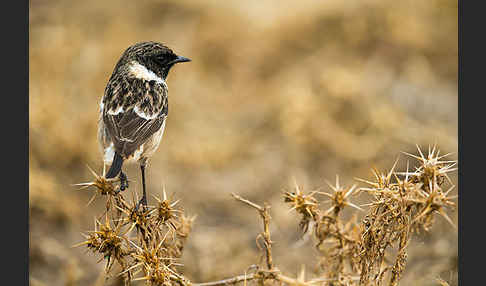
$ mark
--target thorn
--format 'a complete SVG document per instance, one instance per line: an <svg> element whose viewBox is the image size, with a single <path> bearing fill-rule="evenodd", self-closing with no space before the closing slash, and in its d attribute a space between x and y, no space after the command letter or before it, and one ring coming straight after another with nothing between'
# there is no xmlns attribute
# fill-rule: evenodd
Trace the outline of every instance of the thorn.
<svg viewBox="0 0 486 286"><path fill-rule="evenodd" d="M96 174L97 173L88 166L90 165L86 165L88 169L89 169L96 179L97 179L101 178Z"/></svg>
<svg viewBox="0 0 486 286"><path fill-rule="evenodd" d="M345 193L344 198L347 198L353 191L357 185L355 184Z"/></svg>

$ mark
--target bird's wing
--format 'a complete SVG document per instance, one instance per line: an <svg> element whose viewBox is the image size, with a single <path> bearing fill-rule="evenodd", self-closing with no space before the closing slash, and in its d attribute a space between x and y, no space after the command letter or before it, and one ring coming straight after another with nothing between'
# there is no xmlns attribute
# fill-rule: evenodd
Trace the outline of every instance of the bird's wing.
<svg viewBox="0 0 486 286"><path fill-rule="evenodd" d="M166 118L165 113L153 119L146 119L139 116L133 109L128 111L113 115L105 113L104 120L107 130L110 135L115 147L115 150L125 157L129 157L131 155L155 133L160 129Z"/></svg>
<svg viewBox="0 0 486 286"><path fill-rule="evenodd" d="M115 150L125 158L130 156L156 132L161 128L167 116L168 111L167 90L164 86L156 86L148 84L135 84L133 83L129 85L123 84L121 88L112 85L113 88L108 88L105 92L109 93L106 97L110 99L105 103L105 107L103 111L103 119L107 132L110 136L114 144ZM118 102L118 104L110 104L108 103Z"/></svg>

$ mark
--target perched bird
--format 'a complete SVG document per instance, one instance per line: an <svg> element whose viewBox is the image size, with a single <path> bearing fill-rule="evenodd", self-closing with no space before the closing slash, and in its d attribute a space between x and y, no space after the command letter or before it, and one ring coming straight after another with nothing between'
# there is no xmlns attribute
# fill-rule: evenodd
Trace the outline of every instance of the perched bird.
<svg viewBox="0 0 486 286"><path fill-rule="evenodd" d="M169 71L175 63L187 62L191 60L177 55L169 48L160 43L154 42L142 42L130 46L122 55L117 63L105 89L100 105L100 117L98 127L98 138L104 157L104 162L111 165L105 176L107 178L114 178L119 174L121 192L128 187L128 179L121 169L124 163L130 161L136 161L140 164L143 189L143 196L136 208L142 204L147 205L145 178L145 168L149 157L155 152L159 145L163 134L168 111L168 89L166 81Z"/></svg>

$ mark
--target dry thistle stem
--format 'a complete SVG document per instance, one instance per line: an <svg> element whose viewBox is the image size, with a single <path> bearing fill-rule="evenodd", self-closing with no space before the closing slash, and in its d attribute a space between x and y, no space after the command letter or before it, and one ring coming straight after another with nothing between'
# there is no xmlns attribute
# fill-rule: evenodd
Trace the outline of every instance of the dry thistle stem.
<svg viewBox="0 0 486 286"><path fill-rule="evenodd" d="M257 236L257 242L259 237L263 237L265 249L266 256L267 266L270 271L274 270L272 254L271 250L272 242L270 236L269 225L271 217L268 212L269 207L265 202L264 207L260 206L233 193L231 194L235 199L244 203L256 209L259 213L263 221L263 232ZM257 243L257 246L261 247Z"/></svg>

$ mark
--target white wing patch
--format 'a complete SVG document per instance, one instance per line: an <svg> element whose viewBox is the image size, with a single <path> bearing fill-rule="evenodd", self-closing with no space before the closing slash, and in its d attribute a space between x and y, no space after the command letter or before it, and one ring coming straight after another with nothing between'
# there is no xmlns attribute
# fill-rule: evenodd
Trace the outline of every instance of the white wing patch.
<svg viewBox="0 0 486 286"><path fill-rule="evenodd" d="M122 106L119 107L115 110L111 109L107 111L109 112L106 112L110 115L116 115L122 112L124 112L124 110Z"/></svg>
<svg viewBox="0 0 486 286"><path fill-rule="evenodd" d="M143 79L148 81L153 80L157 82L165 85L165 81L154 73L154 72L147 69L146 67L135 61L133 61L129 67L129 71L137 78L139 79Z"/></svg>
<svg viewBox="0 0 486 286"><path fill-rule="evenodd" d="M149 115L147 114L140 109L138 105L133 109L136 114L142 118L146 119L147 120L151 120L157 117L157 114L153 113L155 114Z"/></svg>

